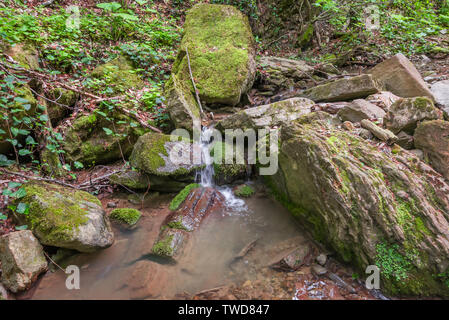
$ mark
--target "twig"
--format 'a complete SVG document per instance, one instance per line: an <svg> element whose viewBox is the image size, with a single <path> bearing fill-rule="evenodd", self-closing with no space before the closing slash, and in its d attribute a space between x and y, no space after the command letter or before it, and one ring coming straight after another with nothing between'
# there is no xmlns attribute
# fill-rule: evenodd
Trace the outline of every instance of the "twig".
<svg viewBox="0 0 449 320"><path fill-rule="evenodd" d="M53 260L52 260L48 254L44 251L45 252L43 252L46 257L57 267L62 271L65 273L65 270L61 267Z"/></svg>
<svg viewBox="0 0 449 320"><path fill-rule="evenodd" d="M79 187L64 182L59 180L47 178L37 177L26 175L19 173L14 172L1 168L0 167L0 172L2 172L6 174L18 176L23 178L32 180L48 182L59 184L64 186L76 189L79 189Z"/></svg>
<svg viewBox="0 0 449 320"><path fill-rule="evenodd" d="M196 296L201 295L208 293L217 291L225 287L225 285L224 285L210 289L207 289L199 292L195 294Z"/></svg>
<svg viewBox="0 0 449 320"><path fill-rule="evenodd" d="M186 46L186 52L188 65L190 77L194 88L195 92L196 99L200 109L201 115L203 115L203 110L198 92L193 76L191 68L190 59L188 51L188 49Z"/></svg>

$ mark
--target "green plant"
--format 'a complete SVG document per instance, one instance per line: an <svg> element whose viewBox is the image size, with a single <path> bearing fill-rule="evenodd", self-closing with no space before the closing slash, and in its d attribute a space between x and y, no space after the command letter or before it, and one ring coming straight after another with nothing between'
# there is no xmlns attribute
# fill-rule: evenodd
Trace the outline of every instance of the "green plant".
<svg viewBox="0 0 449 320"><path fill-rule="evenodd" d="M115 209L111 211L110 217L112 220L116 220L120 222L123 222L131 226L136 224L140 218L141 216L141 212L135 209L129 208L121 208L119 209Z"/></svg>
<svg viewBox="0 0 449 320"><path fill-rule="evenodd" d="M235 190L234 193L237 197L241 197L248 198L252 196L255 192L255 190L250 186L245 184L245 185L238 186Z"/></svg>
<svg viewBox="0 0 449 320"><path fill-rule="evenodd" d="M383 242L376 245L376 249L377 253L376 258L376 264L380 269L382 274L388 279L395 279L396 281L400 281L408 278L409 272L413 266L412 261L416 257L416 253L408 253L404 255L399 252L399 247L397 244L389 245Z"/></svg>

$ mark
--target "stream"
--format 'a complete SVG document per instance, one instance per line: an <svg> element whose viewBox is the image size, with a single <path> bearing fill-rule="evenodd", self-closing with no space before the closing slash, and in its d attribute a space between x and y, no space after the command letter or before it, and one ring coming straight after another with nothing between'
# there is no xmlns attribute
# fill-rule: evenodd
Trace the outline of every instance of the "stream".
<svg viewBox="0 0 449 320"><path fill-rule="evenodd" d="M113 224L116 241L110 248L91 254L78 253L64 260L62 264L64 268L69 265L77 265L80 269L80 290L67 290L66 283L67 275L60 269L54 267L54 272L47 272L25 298L32 299L180 299L196 297L201 298L229 298L298 299L298 294L310 287L311 292L306 298L326 299L343 298L338 291L338 287L328 279L324 281L313 275L310 267L320 250L306 232L297 223L290 213L270 197L262 184L250 182L257 191L255 195L247 200L239 199L234 196L230 187L216 187L213 181L213 167L209 154L209 130L205 129L202 136L203 157L207 165L197 176L197 180L205 187L215 187L224 195L226 202L224 207L208 216L188 241L189 250L175 262L152 255L151 249L158 236L162 224L169 214L168 205L173 195L162 195L144 202L143 207L130 205L126 193L117 193L103 202L115 201L119 207L134 207L142 211L142 217L135 229L129 231ZM293 272L276 271L269 267L295 248L308 249L303 267ZM358 294L347 298L374 298L362 289L358 289ZM334 271L343 270L340 265L334 264ZM321 293L316 294L320 286L324 288ZM211 289L217 296L208 295ZM345 275L350 277L350 271L344 271ZM246 253L245 247L251 245ZM221 296L219 290L225 290Z"/></svg>

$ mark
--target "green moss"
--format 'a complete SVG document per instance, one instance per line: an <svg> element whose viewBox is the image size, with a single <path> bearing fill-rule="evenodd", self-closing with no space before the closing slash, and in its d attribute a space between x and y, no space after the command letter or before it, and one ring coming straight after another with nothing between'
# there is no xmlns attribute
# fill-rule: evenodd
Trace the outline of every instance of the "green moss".
<svg viewBox="0 0 449 320"><path fill-rule="evenodd" d="M169 207L170 210L173 211L177 210L179 207L185 200L192 190L193 190L200 187L200 185L195 183L187 186L177 194L170 204Z"/></svg>
<svg viewBox="0 0 449 320"><path fill-rule="evenodd" d="M188 49L192 67L200 97L210 103L219 103L231 100L236 104L240 97L242 86L248 77L250 65L250 53L254 50L252 34L247 18L232 6L200 4L192 8L187 15L184 27L185 33L181 45L181 51L173 67L173 73L184 83L190 83L185 47Z"/></svg>
<svg viewBox="0 0 449 320"><path fill-rule="evenodd" d="M235 190L234 193L237 197L241 197L248 198L252 196L255 192L255 190L250 186L245 184L245 185L238 186Z"/></svg>
<svg viewBox="0 0 449 320"><path fill-rule="evenodd" d="M183 224L182 222L182 218L180 216L179 220L175 221L168 222L166 226L172 229L176 229L180 230L189 231Z"/></svg>
<svg viewBox="0 0 449 320"><path fill-rule="evenodd" d="M26 191L26 196L19 201L30 205L29 215L21 215L18 219L28 225L30 229L40 234L44 235L43 243L48 244L56 243L60 240L69 240L78 227L88 221L87 212L87 207L83 204L87 202L101 206L101 202L97 198L86 192L80 191L75 191L51 184L43 183L29 183L23 186Z"/></svg>
<svg viewBox="0 0 449 320"><path fill-rule="evenodd" d="M153 133L147 133L139 139L136 145L130 158L130 161L133 167L140 168L146 172L150 174L159 174L158 169L165 165L165 161L160 155L168 156L168 152L165 148L165 143L170 141L170 136L168 135Z"/></svg>
<svg viewBox="0 0 449 320"><path fill-rule="evenodd" d="M298 46L302 48L304 48L308 46L311 42L313 35L314 31L314 27L313 24L309 24L307 28L305 30L298 38Z"/></svg>
<svg viewBox="0 0 449 320"><path fill-rule="evenodd" d="M110 218L119 222L125 223L131 226L136 224L142 215L141 212L135 209L129 208L118 208L120 209L115 209L111 211Z"/></svg>
<svg viewBox="0 0 449 320"><path fill-rule="evenodd" d="M400 281L408 278L409 274L408 274L412 266L412 263L409 258L399 253L399 247L397 244L389 245L383 242L376 245L376 264L379 268L383 276L387 279L393 279L397 281Z"/></svg>
<svg viewBox="0 0 449 320"><path fill-rule="evenodd" d="M161 256L167 256L169 257L173 255L173 246L172 248L173 235L168 235L163 239L158 242L153 246L152 251L155 254Z"/></svg>

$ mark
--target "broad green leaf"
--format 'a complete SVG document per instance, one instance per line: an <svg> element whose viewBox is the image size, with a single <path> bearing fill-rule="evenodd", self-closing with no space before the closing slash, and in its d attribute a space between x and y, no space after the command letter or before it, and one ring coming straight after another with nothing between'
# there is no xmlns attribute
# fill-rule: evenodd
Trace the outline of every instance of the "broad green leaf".
<svg viewBox="0 0 449 320"><path fill-rule="evenodd" d="M29 212L29 205L25 203L20 202L17 206L16 211L18 213L27 215Z"/></svg>

